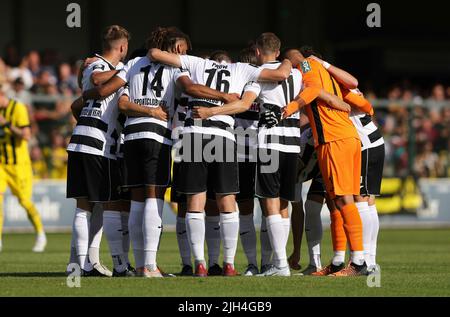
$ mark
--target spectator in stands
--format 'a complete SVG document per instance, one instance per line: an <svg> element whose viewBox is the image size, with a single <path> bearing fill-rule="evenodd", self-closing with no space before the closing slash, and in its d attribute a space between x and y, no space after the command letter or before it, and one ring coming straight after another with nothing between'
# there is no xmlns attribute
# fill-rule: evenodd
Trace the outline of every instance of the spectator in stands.
<svg viewBox="0 0 450 317"><path fill-rule="evenodd" d="M12 84L11 89L8 90L7 95L9 98L14 99L23 103L26 105L30 108L32 103L31 102L31 97L30 93L25 87L22 77L17 77Z"/></svg>
<svg viewBox="0 0 450 317"><path fill-rule="evenodd" d="M443 85L439 83L435 85L434 85L432 89L431 97L430 99L437 102L444 102L445 100L445 90Z"/></svg>
<svg viewBox="0 0 450 317"><path fill-rule="evenodd" d="M51 168L50 176L54 179L65 179L67 176L67 161L68 157L66 149L67 145L64 137L60 132L61 131L54 129L51 134L51 147L45 149L45 154L48 158L49 164Z"/></svg>
<svg viewBox="0 0 450 317"><path fill-rule="evenodd" d="M51 88L49 89L50 86L56 86L58 80L54 77L52 75L48 70L42 70L37 77L35 83L31 89L32 92L36 94L49 94L49 91L51 91Z"/></svg>
<svg viewBox="0 0 450 317"><path fill-rule="evenodd" d="M37 144L36 144L31 147L30 151L30 155L32 162L32 167L35 179L45 179L49 177L48 169L46 160L45 159L41 149L39 145Z"/></svg>
<svg viewBox="0 0 450 317"><path fill-rule="evenodd" d="M64 94L68 94L68 90L70 91L70 95L72 95L78 92L78 86L77 79L76 75L72 74L72 70L70 65L67 63L63 63L59 65L58 70L58 88L60 92Z"/></svg>
<svg viewBox="0 0 450 317"><path fill-rule="evenodd" d="M27 57L23 57L25 58L22 58L21 63L16 67L11 68L8 75L9 79L11 82L16 80L16 79L20 77L25 85L25 89L30 89L33 85L34 81L33 80L33 76L29 69L28 68L28 61Z"/></svg>
<svg viewBox="0 0 450 317"><path fill-rule="evenodd" d="M27 56L28 58L28 66L33 76L34 81L36 81L37 78L41 71L40 55L39 54L37 51L33 50L34 51L30 51Z"/></svg>
<svg viewBox="0 0 450 317"><path fill-rule="evenodd" d="M417 176L422 177L433 177L433 178L438 176L438 170L442 168L439 165L439 158L437 154L432 151L433 147L432 143L429 141L421 144L418 151L414 166L414 171Z"/></svg>

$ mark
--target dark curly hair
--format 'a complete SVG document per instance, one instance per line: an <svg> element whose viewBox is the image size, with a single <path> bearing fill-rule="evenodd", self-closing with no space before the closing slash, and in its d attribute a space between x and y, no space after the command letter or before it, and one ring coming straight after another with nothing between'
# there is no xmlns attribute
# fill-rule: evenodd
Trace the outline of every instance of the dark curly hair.
<svg viewBox="0 0 450 317"><path fill-rule="evenodd" d="M173 50L178 40L185 40L188 46L188 49L192 49L191 41L188 35L184 33L175 27L158 27L153 30L146 42L147 49L153 48L157 48L166 51Z"/></svg>

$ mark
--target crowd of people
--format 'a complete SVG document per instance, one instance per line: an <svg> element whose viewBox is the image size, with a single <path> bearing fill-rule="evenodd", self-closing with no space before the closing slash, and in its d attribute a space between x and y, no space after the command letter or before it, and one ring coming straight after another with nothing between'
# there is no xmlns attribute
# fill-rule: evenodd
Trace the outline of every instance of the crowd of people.
<svg viewBox="0 0 450 317"><path fill-rule="evenodd" d="M411 173L410 168L414 176L427 178L450 177L450 158L449 154L450 144L450 86L445 87L441 84L434 84L429 91L416 89L412 89L407 85L396 85L389 90L386 96L377 96L371 94L372 99L377 97L387 100L376 110L376 115L379 126L383 128L383 133L386 143L386 161L384 175L392 177L403 177Z"/></svg>
<svg viewBox="0 0 450 317"><path fill-rule="evenodd" d="M23 57L19 57L14 49L9 48L4 56L0 58L0 85L7 93L8 97L18 100L27 105L29 110L33 137L30 143L30 152L34 171L36 179L66 179L66 171L67 157L66 148L75 122L72 116L70 106L74 98L82 93L77 83L77 76L80 65L77 61L72 62L60 61L57 54L51 51L43 52L31 51Z"/></svg>
<svg viewBox="0 0 450 317"><path fill-rule="evenodd" d="M70 108L72 100L82 92L77 83L77 75L82 62L74 60L64 62L55 51L48 50L40 52L34 50L21 57L13 47L9 47L0 59L0 86L7 90L8 96L20 100L29 107L33 138L30 144L30 152L36 179L66 179L67 148L74 122ZM408 175L411 168L416 177L450 177L450 87L439 83L429 87L417 88L408 83L401 83L393 86L385 93L376 93L370 90L364 91L376 108L376 118L383 131L383 135L386 141L386 162L384 172L387 177L400 177ZM383 99L388 102L379 103Z"/></svg>

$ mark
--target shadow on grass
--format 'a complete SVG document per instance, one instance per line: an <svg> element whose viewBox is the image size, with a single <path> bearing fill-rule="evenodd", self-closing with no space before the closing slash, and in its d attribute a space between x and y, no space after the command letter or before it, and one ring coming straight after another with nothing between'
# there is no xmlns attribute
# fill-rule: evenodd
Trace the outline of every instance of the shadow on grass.
<svg viewBox="0 0 450 317"><path fill-rule="evenodd" d="M26 278L35 277L44 277L42 278L49 277L66 277L66 274L63 272L12 272L4 273L0 272L0 278L5 277L22 277Z"/></svg>

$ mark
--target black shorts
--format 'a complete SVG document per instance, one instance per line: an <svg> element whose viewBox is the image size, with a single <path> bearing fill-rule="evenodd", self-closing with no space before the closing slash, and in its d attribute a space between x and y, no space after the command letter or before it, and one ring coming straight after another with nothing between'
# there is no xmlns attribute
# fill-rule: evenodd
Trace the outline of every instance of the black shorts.
<svg viewBox="0 0 450 317"><path fill-rule="evenodd" d="M326 193L324 181L323 180L321 174L318 175L318 176L312 179L311 185L308 191L308 195L313 194L315 194L320 195L325 197Z"/></svg>
<svg viewBox="0 0 450 317"><path fill-rule="evenodd" d="M207 194L207 200L217 201L216 200L216 194L213 189L214 183L213 177L214 178L212 174L210 174L207 181L207 189L208 187Z"/></svg>
<svg viewBox="0 0 450 317"><path fill-rule="evenodd" d="M287 153L273 150L268 152L268 155L274 159L266 163L261 162L260 158L265 156L258 154L258 159L256 175L256 196L263 198L276 198L278 197L288 201L295 201L296 195L295 196L296 190L298 163L298 153ZM270 165L276 170L268 173L263 170ZM277 162L272 162L275 158Z"/></svg>
<svg viewBox="0 0 450 317"><path fill-rule="evenodd" d="M309 173L307 177L307 178L298 179L296 186L296 190L295 188L296 194L295 201L297 202L302 201L302 196L303 184L306 182L311 181L310 187L309 187L307 195L319 195L325 197L326 194L325 185L323 181L322 176L318 167L317 163L316 162L317 167L317 171L315 167L314 169L316 173L315 174Z"/></svg>
<svg viewBox="0 0 450 317"><path fill-rule="evenodd" d="M179 193L177 190L177 185L179 180L180 174L179 172L180 168L180 163L178 162L174 162L172 168L172 177L171 198L171 202L176 203L185 203L187 202L187 198L185 194Z"/></svg>
<svg viewBox="0 0 450 317"><path fill-rule="evenodd" d="M119 192L121 201L122 200L126 200L127 201L131 200L131 194L129 188L124 185L126 185L127 175L128 175L126 166L125 162L126 161L122 158L117 157L117 161L119 169L120 183L120 188Z"/></svg>
<svg viewBox="0 0 450 317"><path fill-rule="evenodd" d="M365 196L372 195L379 196L380 194L381 183L383 174L384 161L385 155L385 149L384 144L377 147L367 149L362 152L361 175L361 184L360 195Z"/></svg>
<svg viewBox="0 0 450 317"><path fill-rule="evenodd" d="M67 198L85 198L91 202L103 202L116 201L120 200L119 192L120 182L119 168L116 160L106 158L101 156L69 151L68 156L67 191Z"/></svg>
<svg viewBox="0 0 450 317"><path fill-rule="evenodd" d="M188 194L195 194L209 191L214 194L224 195L231 194L237 194L239 191L238 166L236 152L236 145L234 141L218 136L213 135L209 136L198 134L190 134L190 137L183 136L183 158L180 164L179 177L177 181L177 188L178 192ZM214 156L210 157L205 157L204 153L210 153ZM215 147L211 146L214 144L218 145ZM217 151L214 151L218 148L221 148ZM190 147L188 151L186 147Z"/></svg>
<svg viewBox="0 0 450 317"><path fill-rule="evenodd" d="M247 200L254 199L255 195L255 186L256 166L256 162L238 162L239 174L239 192L236 197L236 201L238 202Z"/></svg>
<svg viewBox="0 0 450 317"><path fill-rule="evenodd" d="M136 139L138 140L126 141L124 145L124 158L128 175L125 187L159 186L166 187L170 185L171 163L171 146L149 139Z"/></svg>

